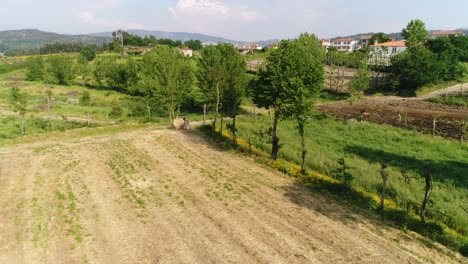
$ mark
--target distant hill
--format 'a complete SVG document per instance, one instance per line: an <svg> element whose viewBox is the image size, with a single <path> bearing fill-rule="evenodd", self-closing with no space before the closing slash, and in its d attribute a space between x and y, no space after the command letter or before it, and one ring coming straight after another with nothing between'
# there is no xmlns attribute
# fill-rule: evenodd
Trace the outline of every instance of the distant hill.
<svg viewBox="0 0 468 264"><path fill-rule="evenodd" d="M111 38L94 36L84 35L66 35L48 32L41 31L36 29L24 29L22 30L16 30L0 31L0 52L3 52L14 49L15 50L31 50L38 49L44 45L50 43L60 42L65 43L76 43L93 44L100 45L107 42L111 41Z"/></svg>
<svg viewBox="0 0 468 264"><path fill-rule="evenodd" d="M128 33L142 37L148 36L152 35L159 39L166 39L179 40L183 42L190 40L199 40L203 43L204 42L224 43L239 44L245 44L249 43L245 41L240 41L232 40L221 37L211 36L203 34L198 33L178 32L157 31L143 30L127 30ZM113 32L101 32L99 33L93 33L89 34L90 36L107 37L111 37ZM279 41L275 39L276 40L272 40L256 41L255 43L266 46L267 45Z"/></svg>

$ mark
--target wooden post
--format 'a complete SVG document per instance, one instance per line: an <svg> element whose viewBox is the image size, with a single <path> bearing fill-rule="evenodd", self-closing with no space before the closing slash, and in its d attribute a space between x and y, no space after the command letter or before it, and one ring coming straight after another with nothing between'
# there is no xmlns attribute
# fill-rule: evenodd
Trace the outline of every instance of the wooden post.
<svg viewBox="0 0 468 264"><path fill-rule="evenodd" d="M207 124L206 123L206 109L207 107L205 103L203 106L203 125Z"/></svg>
<svg viewBox="0 0 468 264"><path fill-rule="evenodd" d="M253 110L253 112L255 117L255 121L257 124L257 116L256 112L256 108L254 105Z"/></svg>

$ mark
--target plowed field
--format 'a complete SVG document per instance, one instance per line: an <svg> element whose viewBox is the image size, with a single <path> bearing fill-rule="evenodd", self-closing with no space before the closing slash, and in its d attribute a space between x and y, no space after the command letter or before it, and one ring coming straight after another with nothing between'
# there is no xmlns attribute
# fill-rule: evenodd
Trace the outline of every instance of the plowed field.
<svg viewBox="0 0 468 264"><path fill-rule="evenodd" d="M255 163L248 157L220 150L203 139L196 132L142 129L137 131L101 136L35 143L0 148L0 263L268 263L454 263L466 261L463 257L410 232L406 233L381 224L378 220L367 218L344 206L333 203L325 196L305 190L283 175Z"/></svg>

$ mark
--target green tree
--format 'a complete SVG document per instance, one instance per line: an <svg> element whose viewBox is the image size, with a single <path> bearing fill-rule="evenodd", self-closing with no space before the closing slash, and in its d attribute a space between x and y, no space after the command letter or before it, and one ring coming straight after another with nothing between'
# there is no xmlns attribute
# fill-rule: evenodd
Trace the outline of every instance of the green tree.
<svg viewBox="0 0 468 264"><path fill-rule="evenodd" d="M238 113L242 97L245 92L247 84L246 73L246 63L243 56L231 46L226 46L223 55L225 65L223 65L227 74L226 85L223 89L222 104L221 112L225 115L232 117L232 124L229 126L233 137L233 142L235 146L237 146L236 125L236 117Z"/></svg>
<svg viewBox="0 0 468 264"><path fill-rule="evenodd" d="M91 96L89 92L90 91L83 91L82 95L81 96L79 101L80 105L87 106L89 106L91 103Z"/></svg>
<svg viewBox="0 0 468 264"><path fill-rule="evenodd" d="M69 85L75 77L75 67L73 58L69 56L58 55L54 56L49 56L46 62L45 72L46 76L44 79L45 82L53 84Z"/></svg>
<svg viewBox="0 0 468 264"><path fill-rule="evenodd" d="M22 135L25 135L25 115L28 111L27 106L28 102L27 101L27 96L24 92L23 94L18 87L12 87L10 91L10 99L9 97L10 108L15 112L19 114L21 122L21 131Z"/></svg>
<svg viewBox="0 0 468 264"><path fill-rule="evenodd" d="M301 171L304 176L306 173L306 152L307 154L305 129L311 114L314 103L323 88L324 74L324 64L325 54L316 36L305 33L300 35L298 39L290 42L287 48L285 59L291 68L292 72L287 72L284 79L286 82L285 99L284 116L294 119L297 124L297 129L301 138L301 144L302 148L301 152L302 162Z"/></svg>
<svg viewBox="0 0 468 264"><path fill-rule="evenodd" d="M431 39L426 42L425 46L434 53L437 59L439 71L440 71L440 78L447 80L455 80L463 76L464 71L462 62L460 64L460 60L463 54L461 50L457 48L450 38L446 37L440 37L435 39Z"/></svg>
<svg viewBox="0 0 468 264"><path fill-rule="evenodd" d="M283 40L279 45L278 49L274 50L267 59L267 63L264 69L260 70L258 82L253 91L253 101L259 107L272 108L274 113L271 132L272 142L272 151L271 155L272 159L277 159L279 148L279 138L277 134L278 120L290 117L295 119L298 124L298 130L303 140L302 142L303 150L302 154L303 158L303 170L305 170L305 127L308 116L311 110L314 100L322 88L324 77L324 70L323 66L324 52L321 48L315 36L311 36L307 34L302 34L297 40L292 41Z"/></svg>
<svg viewBox="0 0 468 264"><path fill-rule="evenodd" d="M80 51L80 55L86 58L88 62L89 61L93 61L96 57L96 53L92 48L88 46L84 46Z"/></svg>
<svg viewBox="0 0 468 264"><path fill-rule="evenodd" d="M238 81L235 79L243 76L234 76L239 74L239 67L242 63L237 53L232 45L226 44L221 44L216 46L210 46L202 50L201 57L199 64L198 80L199 80L201 92L205 95L205 99L208 104L215 109L215 114L214 121L212 126L213 132L216 131L216 123L220 113L224 113L227 108L222 105L226 102L224 99L225 92L231 86Z"/></svg>
<svg viewBox="0 0 468 264"><path fill-rule="evenodd" d="M100 87L105 86L106 83L107 85L107 76L108 76L107 72L109 71L110 66L113 62L114 58L107 56L103 56L105 57L98 57L94 62L94 68L93 73L94 79L98 86Z"/></svg>
<svg viewBox="0 0 468 264"><path fill-rule="evenodd" d="M423 44L428 38L428 33L425 27L425 23L418 19L414 19L416 20L411 20L407 25L402 31L402 35L406 40L406 46L409 47L414 47L412 46Z"/></svg>
<svg viewBox="0 0 468 264"><path fill-rule="evenodd" d="M392 40L387 34L381 32L374 34L371 38L368 45L373 45L377 42L379 43L383 43L388 42Z"/></svg>
<svg viewBox="0 0 468 264"><path fill-rule="evenodd" d="M30 81L34 81L43 80L44 74L44 61L42 57L41 56L37 56L35 57L30 57L26 60L27 68L26 76L26 80Z"/></svg>
<svg viewBox="0 0 468 264"><path fill-rule="evenodd" d="M352 79L349 85L353 97L361 98L365 92L369 89L371 80L371 76L370 75L371 73L368 65L367 60L362 60L364 61L361 61L360 65L356 74Z"/></svg>
<svg viewBox="0 0 468 264"><path fill-rule="evenodd" d="M200 40L188 40L190 41L186 41L184 44L188 47L193 50L201 50L202 48L202 44Z"/></svg>
<svg viewBox="0 0 468 264"><path fill-rule="evenodd" d="M184 99L190 91L194 81L193 70L188 59L187 59L177 51L168 47L161 47L154 52L150 52L145 55L142 62L141 79L138 85L138 90L152 98L156 98L164 111L168 113L171 124L180 112L180 107Z"/></svg>
<svg viewBox="0 0 468 264"><path fill-rule="evenodd" d="M390 71L394 77L400 83L400 89L413 90L424 84L433 83L440 79L440 72L436 56L429 50L423 46L412 46L403 52L392 57Z"/></svg>

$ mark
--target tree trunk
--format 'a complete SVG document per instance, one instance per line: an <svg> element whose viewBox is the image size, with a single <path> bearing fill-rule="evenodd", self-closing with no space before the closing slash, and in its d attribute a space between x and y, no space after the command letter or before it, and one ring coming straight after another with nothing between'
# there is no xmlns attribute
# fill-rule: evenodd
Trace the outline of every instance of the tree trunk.
<svg viewBox="0 0 468 264"><path fill-rule="evenodd" d="M223 133L223 126L224 120L223 115L220 115L220 128L219 133L221 137Z"/></svg>
<svg viewBox="0 0 468 264"><path fill-rule="evenodd" d="M146 105L148 113L148 121L151 121L151 108L148 101L146 101Z"/></svg>
<svg viewBox="0 0 468 264"><path fill-rule="evenodd" d="M87 113L87 125L89 128L90 122L89 113Z"/></svg>
<svg viewBox="0 0 468 264"><path fill-rule="evenodd" d="M20 115L21 121L21 132L24 137L25 134L25 121L24 114L22 114Z"/></svg>
<svg viewBox="0 0 468 264"><path fill-rule="evenodd" d="M219 112L220 97L219 84L220 83L217 83L216 87L217 95L216 100L215 115L214 120L212 126L213 132L216 132L216 123L218 118Z"/></svg>
<svg viewBox="0 0 468 264"><path fill-rule="evenodd" d="M429 200L430 195L432 190L432 176L430 171L426 171L424 174L425 182L425 192L424 199L422 203L421 211L420 216L422 221L425 221L426 214L427 208L427 204Z"/></svg>
<svg viewBox="0 0 468 264"><path fill-rule="evenodd" d="M232 119L233 119L232 126L231 131L232 129L232 134L234 147L237 147L237 143L236 126L236 114L233 114Z"/></svg>
<svg viewBox="0 0 468 264"><path fill-rule="evenodd" d="M273 124L272 131L272 149L271 158L274 160L276 160L278 155L279 147L279 140L277 136L277 128L279 116L278 116L279 114L277 109L275 109L274 112Z"/></svg>
<svg viewBox="0 0 468 264"><path fill-rule="evenodd" d="M433 117L433 127L432 136L435 137L436 129L436 125L437 121L435 117Z"/></svg>
<svg viewBox="0 0 468 264"><path fill-rule="evenodd" d="M206 109L207 107L205 103L203 106L203 125L207 124L206 123Z"/></svg>
<svg viewBox="0 0 468 264"><path fill-rule="evenodd" d="M307 152L306 147L305 128L303 121L299 121L301 122L298 122L298 128L301 139L301 145L302 149L301 154L302 159L301 174L304 176L306 176L306 156Z"/></svg>
<svg viewBox="0 0 468 264"><path fill-rule="evenodd" d="M466 129L467 128L465 122L467 121L463 120L461 122L461 128L460 143L463 144L464 142L464 137Z"/></svg>
<svg viewBox="0 0 468 264"><path fill-rule="evenodd" d="M386 193L387 185L388 174L386 170L387 166L387 164L386 163L382 163L381 166L381 170L380 172L382 179L383 182L382 187L380 201L380 210L383 211L384 211L384 205Z"/></svg>

